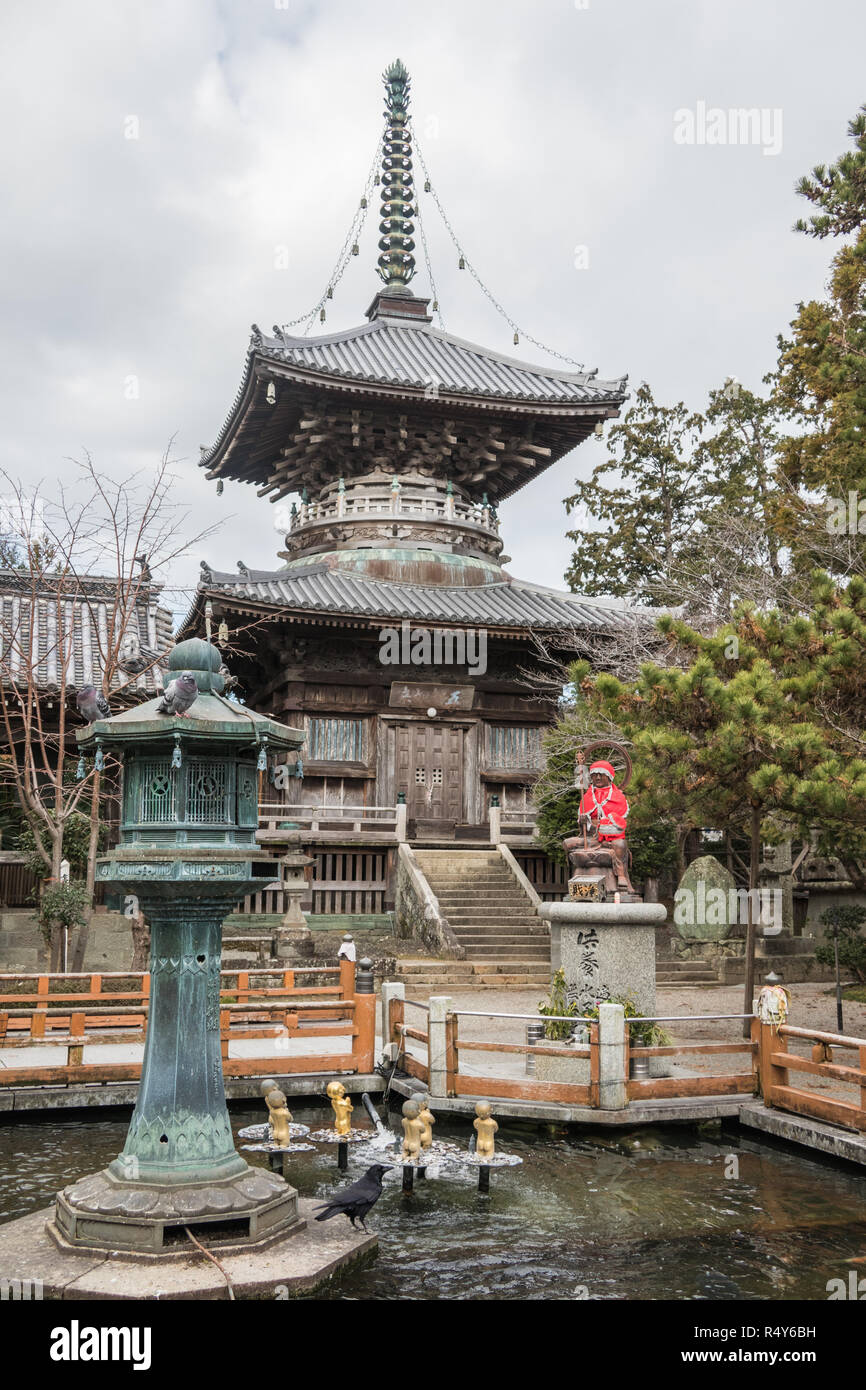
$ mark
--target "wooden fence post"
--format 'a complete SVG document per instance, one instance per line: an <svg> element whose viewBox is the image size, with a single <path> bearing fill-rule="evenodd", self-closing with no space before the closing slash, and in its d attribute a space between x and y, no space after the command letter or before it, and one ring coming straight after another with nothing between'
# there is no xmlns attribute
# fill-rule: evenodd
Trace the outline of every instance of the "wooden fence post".
<svg viewBox="0 0 866 1390"><path fill-rule="evenodd" d="M445 1024L445 1074L446 1094L453 1097L456 1093L456 1085L455 1080L458 1068L457 1034L458 1030L458 1016L450 1012L446 1015Z"/></svg>
<svg viewBox="0 0 866 1390"><path fill-rule="evenodd" d="M83 1038L85 1031L85 1015L82 1011L72 1014L70 1021L70 1036ZM83 1066L83 1040L82 1043L69 1046L67 1054L67 1066Z"/></svg>
<svg viewBox="0 0 866 1390"><path fill-rule="evenodd" d="M761 1091L765 1106L770 1107L774 1106L774 1091L777 1086L788 1086L788 1073L786 1069L772 1064L770 1060L772 1052L784 1049L776 1031L771 1024L759 1022L759 1052Z"/></svg>
<svg viewBox="0 0 866 1390"><path fill-rule="evenodd" d="M350 999L354 997L355 991L355 962L341 956L339 960L339 968L340 998L345 999Z"/></svg>
<svg viewBox="0 0 866 1390"><path fill-rule="evenodd" d="M599 1031L597 1022L591 1022L590 1027L590 1106L599 1109Z"/></svg>
<svg viewBox="0 0 866 1390"><path fill-rule="evenodd" d="M353 1061L357 1073L368 1073L373 1071L375 1064L375 1025L376 1001L372 960L365 958L359 961L355 976L355 999L354 1020L358 1030L353 1039Z"/></svg>

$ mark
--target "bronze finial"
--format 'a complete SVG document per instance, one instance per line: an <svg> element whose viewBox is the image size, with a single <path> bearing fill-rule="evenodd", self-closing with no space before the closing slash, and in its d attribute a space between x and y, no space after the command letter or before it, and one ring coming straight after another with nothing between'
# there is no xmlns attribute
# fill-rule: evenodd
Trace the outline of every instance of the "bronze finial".
<svg viewBox="0 0 866 1390"><path fill-rule="evenodd" d="M399 58L387 68L383 76L386 93L386 127L383 145L381 209L378 272L388 290L395 292L404 290L415 273L413 212L415 204L412 173L411 140L408 127L409 75Z"/></svg>

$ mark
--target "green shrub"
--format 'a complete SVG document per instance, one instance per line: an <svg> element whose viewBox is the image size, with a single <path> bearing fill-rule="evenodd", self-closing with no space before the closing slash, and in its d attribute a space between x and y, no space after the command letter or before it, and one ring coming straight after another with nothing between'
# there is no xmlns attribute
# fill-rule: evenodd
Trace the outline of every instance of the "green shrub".
<svg viewBox="0 0 866 1390"><path fill-rule="evenodd" d="M84 881L58 882L54 881L47 884L42 890L37 909L37 917L44 936L49 942L52 929L57 926L70 928L85 925L91 900Z"/></svg>
<svg viewBox="0 0 866 1390"><path fill-rule="evenodd" d="M545 1016L566 1016L566 1018L576 1016L578 1012L577 1002L568 1002L564 971L560 969L554 974L548 999L539 1003L538 1008L539 1014ZM550 1021L545 1028L545 1038L554 1041L566 1041L572 1036L573 1025L565 1021Z"/></svg>
<svg viewBox="0 0 866 1390"><path fill-rule="evenodd" d="M657 1024L650 1022L636 1023L629 1021L641 1016L634 999L630 994L625 996L615 996L603 1001L597 1001L594 1007L585 1011L585 1016L595 1020L598 1019L599 1003L604 1002L622 1005L629 1030L630 1044L637 1047L670 1046L673 1040L670 1034Z"/></svg>
<svg viewBox="0 0 866 1390"><path fill-rule="evenodd" d="M828 931L829 938L816 946L815 957L818 962L831 968L835 966L834 936L838 934L838 951L840 967L853 974L856 980L866 983L866 940L859 931L866 918L866 908L853 904L830 907L821 914L820 922Z"/></svg>

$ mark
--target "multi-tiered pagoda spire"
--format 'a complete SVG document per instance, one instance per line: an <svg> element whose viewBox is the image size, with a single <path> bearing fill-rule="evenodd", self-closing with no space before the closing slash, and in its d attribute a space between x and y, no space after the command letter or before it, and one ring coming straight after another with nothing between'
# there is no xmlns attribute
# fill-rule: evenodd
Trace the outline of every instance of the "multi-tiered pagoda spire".
<svg viewBox="0 0 866 1390"><path fill-rule="evenodd" d="M386 127L383 144L381 210L378 271L386 286L385 293L402 294L415 273L413 215L415 211L408 109L410 86L409 74L399 58L387 68L383 76L386 93Z"/></svg>

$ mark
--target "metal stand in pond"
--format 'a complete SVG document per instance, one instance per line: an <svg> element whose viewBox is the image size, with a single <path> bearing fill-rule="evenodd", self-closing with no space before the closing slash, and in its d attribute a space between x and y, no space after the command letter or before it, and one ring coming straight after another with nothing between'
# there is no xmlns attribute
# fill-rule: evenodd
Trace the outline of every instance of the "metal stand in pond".
<svg viewBox="0 0 866 1390"><path fill-rule="evenodd" d="M460 1153L459 1161L468 1166L478 1167L478 1193L488 1194L490 1189L490 1179L491 1169L520 1166L523 1160L518 1155L496 1152L495 1145L495 1136L498 1130L498 1122L493 1118L491 1104L487 1101L479 1101L475 1106L476 1117L473 1123L474 1132L470 1139L469 1149Z"/></svg>
<svg viewBox="0 0 866 1390"><path fill-rule="evenodd" d="M351 1125L352 1103L341 1080L333 1080L326 1086L326 1093L334 1112L335 1120L334 1126L314 1131L310 1137L315 1142L336 1144L338 1171L344 1172L348 1170L348 1147L350 1143L360 1142L368 1138L364 1133L352 1130Z"/></svg>
<svg viewBox="0 0 866 1390"><path fill-rule="evenodd" d="M243 1144L244 1150L267 1153L269 1165L272 1171L282 1172L284 1176L287 1159L295 1153L314 1150L314 1144L292 1142L309 1134L309 1127L292 1121L285 1096L274 1080L264 1080L261 1084L261 1090L269 1110L269 1120L262 1124L245 1127L239 1131L239 1138L256 1141Z"/></svg>

